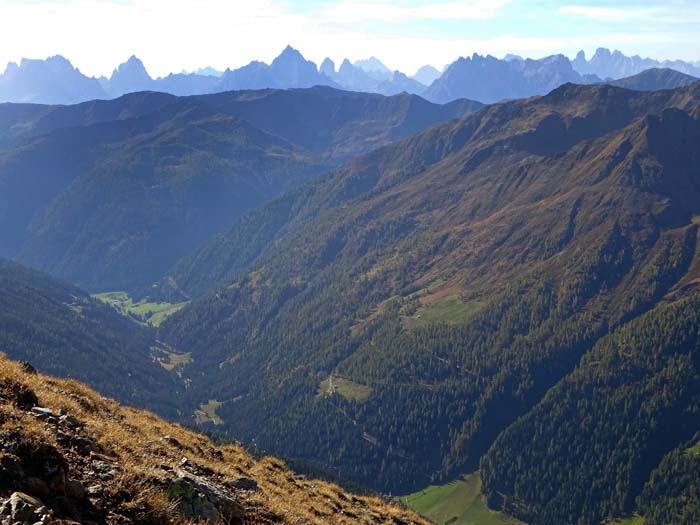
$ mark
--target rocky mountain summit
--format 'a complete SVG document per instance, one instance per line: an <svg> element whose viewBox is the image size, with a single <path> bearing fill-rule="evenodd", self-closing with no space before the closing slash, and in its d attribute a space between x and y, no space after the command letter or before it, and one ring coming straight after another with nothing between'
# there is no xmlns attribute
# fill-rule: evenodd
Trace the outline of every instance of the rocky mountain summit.
<svg viewBox="0 0 700 525"><path fill-rule="evenodd" d="M642 57L638 55L628 56L617 50L611 51L606 48L598 48L593 56L588 60L584 51L580 51L572 61L573 68L583 75L596 75L603 79L616 79L636 75L650 69L665 68L693 76L700 76L700 68L697 63L678 60L665 60L661 61Z"/></svg>
<svg viewBox="0 0 700 525"><path fill-rule="evenodd" d="M596 76L579 74L572 66L571 62L564 55L555 55L535 60L514 58L510 60L501 60L495 57L474 54L470 57L461 57L446 68L443 74L430 85L421 95L430 101L445 103L461 98L467 98L489 104L508 99L526 98L536 95L543 95L566 83L587 84L596 83L601 80Z"/></svg>
<svg viewBox="0 0 700 525"><path fill-rule="evenodd" d="M426 523L411 513L390 505L378 498L354 496L331 484L306 478L290 471L281 460L268 457L256 460L236 444L217 446L204 436L166 422L149 413L123 407L98 395L79 383L39 375L30 365L13 363L0 354L0 525L141 524L256 524L260 523L301 524L371 524L418 525Z"/></svg>

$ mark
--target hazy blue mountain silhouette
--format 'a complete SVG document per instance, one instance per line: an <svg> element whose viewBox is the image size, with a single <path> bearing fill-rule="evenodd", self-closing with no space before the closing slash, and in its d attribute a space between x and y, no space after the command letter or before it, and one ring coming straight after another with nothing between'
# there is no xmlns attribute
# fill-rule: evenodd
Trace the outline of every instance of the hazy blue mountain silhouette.
<svg viewBox="0 0 700 525"><path fill-rule="evenodd" d="M115 69L110 79L103 83L110 96L114 98L130 93L142 91L158 91L180 96L209 93L217 90L221 80L215 76L192 73L171 74L166 77L154 79L150 76L141 60L132 55L129 60Z"/></svg>
<svg viewBox="0 0 700 525"><path fill-rule="evenodd" d="M241 68L224 72L221 78L221 82L218 87L218 91L248 89L277 88L303 88L318 85L325 85L334 86L333 82L325 75L319 72L315 63L306 60L300 52L289 46L269 65L262 62L255 61Z"/></svg>
<svg viewBox="0 0 700 525"><path fill-rule="evenodd" d="M385 65L378 59L373 56L367 59L354 61L354 66L361 69L377 80L388 80L392 78L393 74L392 70Z"/></svg>
<svg viewBox="0 0 700 525"><path fill-rule="evenodd" d="M584 51L580 51L572 62L574 69L582 74L591 74L596 75L603 79L618 79L635 75L652 68L669 68L696 77L700 77L700 64L677 60L659 61L638 56L627 56L618 50L613 52L605 48L598 48L594 55L588 61Z"/></svg>
<svg viewBox="0 0 700 525"><path fill-rule="evenodd" d="M404 92L421 95L425 91L426 86L398 71L392 72L374 57L363 61L359 61L354 64L347 59L343 61L336 73L334 63L330 58L326 58L321 65L320 71L344 89L355 91L379 93L387 96Z"/></svg>
<svg viewBox="0 0 700 525"><path fill-rule="evenodd" d="M425 65L420 68L411 78L427 86L431 85L431 84L441 76L441 72L436 68L430 65Z"/></svg>
<svg viewBox="0 0 700 525"><path fill-rule="evenodd" d="M424 96L432 101L443 103L465 97L485 103L491 103L506 99L524 98L536 95L543 95L565 83L592 83L600 79L581 75L574 70L569 59L562 55L555 55L537 60L501 60L494 57L475 54L471 57L461 58L451 64L442 75L425 91Z"/></svg>
<svg viewBox="0 0 700 525"><path fill-rule="evenodd" d="M86 77L66 59L61 56L54 56L44 60L22 59L19 65L15 63L9 63L4 73L0 77L0 102L15 102L61 104L72 104L86 100L107 98L107 94L96 79Z"/></svg>
<svg viewBox="0 0 700 525"><path fill-rule="evenodd" d="M565 83L587 84L633 76L650 69L669 69L700 78L700 64L680 61L660 61L626 56L619 51L612 52L601 47L589 61L582 50L573 61L562 55L555 55L535 60L509 54L503 59L475 54L457 59L441 73L434 66L425 65L412 77L390 69L375 57L353 62L345 59L337 69L334 61L327 57L319 67L291 46L287 46L270 64L255 60L242 67L221 73L211 68L204 68L194 73L176 73L160 78L153 78L141 60L134 55L115 69L109 78L90 78L82 73L63 57L57 56L44 60L23 59L19 65L11 63L0 77L0 102L21 102L51 104L72 104L90 100L112 98L139 91L157 91L180 96L215 93L236 90L305 88L322 85L353 91L391 95L403 92L417 94L437 103L466 98L486 103L545 94ZM680 77L674 81L650 80L650 85L677 87Z"/></svg>
<svg viewBox="0 0 700 525"><path fill-rule="evenodd" d="M141 60L132 55L126 62L121 64L113 72L109 80L108 85L110 96L117 97L127 93L143 91L155 90L155 83L148 73Z"/></svg>
<svg viewBox="0 0 700 525"><path fill-rule="evenodd" d="M635 75L614 81L606 82L615 86L638 91L655 91L667 89L674 89L688 86L696 82L700 82L699 78L671 69L665 68L652 68Z"/></svg>
<svg viewBox="0 0 700 525"><path fill-rule="evenodd" d="M109 100L66 106L1 104L0 114L0 256L9 256L93 290L130 290L150 285L203 240L228 228L240 215L352 158L445 121L459 118L482 107L468 100L440 106L413 95L386 97L319 86L305 89L237 91L181 98L158 92L140 92Z"/></svg>

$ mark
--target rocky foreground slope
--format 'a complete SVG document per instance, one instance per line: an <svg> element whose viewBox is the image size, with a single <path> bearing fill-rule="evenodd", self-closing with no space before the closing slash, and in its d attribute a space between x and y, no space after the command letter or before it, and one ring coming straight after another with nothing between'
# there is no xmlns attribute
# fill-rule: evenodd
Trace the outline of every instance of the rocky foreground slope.
<svg viewBox="0 0 700 525"><path fill-rule="evenodd" d="M378 498L354 496L329 483L305 478L290 471L281 460L267 457L256 461L238 445L217 446L204 436L166 422L147 412L126 408L100 396L79 383L40 375L28 364L19 365L0 354L0 521L2 525L31 524L192 524L196 523L255 524L371 524L418 525L426 523L410 512L391 506Z"/></svg>

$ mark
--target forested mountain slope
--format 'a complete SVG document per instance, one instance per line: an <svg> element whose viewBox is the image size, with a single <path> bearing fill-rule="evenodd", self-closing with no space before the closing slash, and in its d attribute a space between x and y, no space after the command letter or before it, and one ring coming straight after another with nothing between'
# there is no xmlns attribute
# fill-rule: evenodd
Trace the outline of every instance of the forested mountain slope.
<svg viewBox="0 0 700 525"><path fill-rule="evenodd" d="M698 521L700 506L697 490L697 477L700 467L697 446L700 439L700 294L663 304L604 338L583 359L575 371L565 378L526 416L513 425L497 439L483 461L484 485L492 505L505 507L532 523L598 523L606 517L623 515L639 507L646 517L645 525L690 525Z"/></svg>
<svg viewBox="0 0 700 525"><path fill-rule="evenodd" d="M327 87L318 86L310 89L271 89L222 93L193 98L214 106L220 111L241 117L261 129L330 160L341 162L349 160L392 141L412 135L435 124L464 116L482 108L483 104L470 100L460 99L444 105L434 104L418 96L404 93L388 97L376 94L343 91Z"/></svg>
<svg viewBox="0 0 700 525"><path fill-rule="evenodd" d="M139 118L53 131L0 155L0 176L5 190L1 196L4 252L26 264L54 274L92 290L122 290L145 285L155 280L177 259L203 239L230 224L233 219L282 191L322 172L326 167L298 148L261 130L238 118L220 114L205 107L185 102Z"/></svg>
<svg viewBox="0 0 700 525"><path fill-rule="evenodd" d="M205 239L226 229L237 217L351 157L478 108L479 104L462 101L443 107L406 94L393 97L343 92L324 87L306 90L243 92L181 98L155 93L139 93L111 101L96 101L73 106L0 105L0 253L94 291L144 289L157 280L177 261Z"/></svg>
<svg viewBox="0 0 700 525"><path fill-rule="evenodd" d="M697 261L700 190L697 167L700 160L700 86L650 93L634 92L614 87L565 85L544 97L493 105L462 120L435 127L405 141L370 153L244 217L237 225L184 268L174 281L201 292L207 279L225 284L174 315L161 329L171 345L193 352L194 361L185 371L200 402L218 399L221 429L283 454L330 468L346 478L383 490L406 491L474 469L499 435L540 402L549 389L570 373L600 338L657 305L666 296L700 278ZM604 516L608 510L602 500L594 512Z"/></svg>
<svg viewBox="0 0 700 525"><path fill-rule="evenodd" d="M37 272L0 258L0 351L15 359L28 361L42 371L64 377L76 378L89 384L103 393L135 406L149 406L173 418L178 416L182 401L180 389L172 376L156 362L151 349L156 344L153 332L120 315L111 308L97 301L78 289Z"/></svg>
<svg viewBox="0 0 700 525"><path fill-rule="evenodd" d="M0 144L5 148L11 145L15 145L28 138L43 135L53 130L92 125L97 123L130 119L154 112L176 101L176 97L164 93L142 92L112 100L96 100L74 105L15 104L7 103L0 104Z"/></svg>

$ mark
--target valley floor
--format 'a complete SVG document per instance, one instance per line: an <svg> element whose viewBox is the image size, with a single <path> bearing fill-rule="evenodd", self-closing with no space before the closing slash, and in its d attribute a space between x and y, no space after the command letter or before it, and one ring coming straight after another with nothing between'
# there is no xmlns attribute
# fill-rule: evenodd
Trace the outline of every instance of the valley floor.
<svg viewBox="0 0 700 525"><path fill-rule="evenodd" d="M116 308L119 312L140 322L146 324L150 324L154 326L159 326L165 319L185 306L187 302L173 304L165 302L151 302L147 300L136 301L131 298L127 292L119 291L95 294L94 297L99 300Z"/></svg>
<svg viewBox="0 0 700 525"><path fill-rule="evenodd" d="M465 476L461 479L442 485L432 485L418 492L399 498L402 503L438 525L526 525L520 521L488 508L485 498L481 491L481 477L479 471Z"/></svg>

